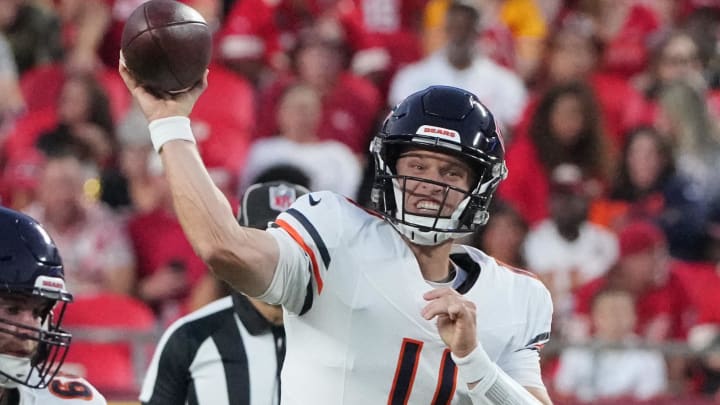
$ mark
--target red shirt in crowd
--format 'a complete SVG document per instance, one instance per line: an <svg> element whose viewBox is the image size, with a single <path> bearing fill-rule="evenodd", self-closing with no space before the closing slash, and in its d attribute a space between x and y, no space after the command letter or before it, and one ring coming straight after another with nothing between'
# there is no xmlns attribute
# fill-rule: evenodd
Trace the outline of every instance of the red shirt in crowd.
<svg viewBox="0 0 720 405"><path fill-rule="evenodd" d="M176 217L162 209L158 209L135 216L128 222L128 229L136 254L138 276L139 280L150 275L160 269L173 263L183 268L190 286L194 286L203 276L207 272L207 267L195 253L184 233Z"/></svg>
<svg viewBox="0 0 720 405"><path fill-rule="evenodd" d="M374 128L376 118L381 106L381 99L378 90L367 80L349 73L341 73L334 87L322 99L323 109L321 122L318 135L322 140L335 140L345 144L354 152L358 154L363 154L367 152L372 129ZM278 104L282 94L286 88L295 82L295 78L285 78L277 81L261 95L261 99L258 123L258 135L263 136L272 136L278 134L277 115Z"/></svg>
<svg viewBox="0 0 720 405"><path fill-rule="evenodd" d="M661 27L658 17L650 7L645 5L636 3L632 5L624 23L615 35L606 42L601 64L601 71L618 75L627 79L645 70L648 62L648 45L652 39L652 35L657 33Z"/></svg>
<svg viewBox="0 0 720 405"><path fill-rule="evenodd" d="M664 283L648 291L636 298L636 304L637 318L636 331L640 336L667 339L684 339L691 324L694 320L692 305L688 293L681 280L687 278L687 273L693 271L693 264L673 261L670 266L668 278ZM588 283L577 290L575 294L575 313L589 315L593 297L608 284L607 276L602 276ZM666 323L663 330L650 330L656 327L660 324ZM660 331L660 336L654 335Z"/></svg>

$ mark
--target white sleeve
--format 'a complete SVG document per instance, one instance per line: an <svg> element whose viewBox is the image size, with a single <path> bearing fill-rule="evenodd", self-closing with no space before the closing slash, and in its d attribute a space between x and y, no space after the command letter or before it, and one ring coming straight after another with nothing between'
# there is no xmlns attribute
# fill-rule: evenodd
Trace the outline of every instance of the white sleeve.
<svg viewBox="0 0 720 405"><path fill-rule="evenodd" d="M391 83L388 94L388 105L393 107L414 92L422 89L422 86L415 82L418 75L419 64L411 64L399 70L394 77Z"/></svg>
<svg viewBox="0 0 720 405"><path fill-rule="evenodd" d="M637 356L642 359L641 363L643 372L636 381L635 391L635 395L638 399L645 400L665 393L668 387L666 364L662 354L656 352L648 351L641 356Z"/></svg>
<svg viewBox="0 0 720 405"><path fill-rule="evenodd" d="M303 268L310 269L311 265L308 256L285 231L276 228L268 230L278 243L279 251L279 260L271 283L266 291L256 298L270 304L281 305L290 313L299 314L302 310L308 292L306 287L311 281L311 272L299 270Z"/></svg>
<svg viewBox="0 0 720 405"><path fill-rule="evenodd" d="M565 395L582 396L578 390L583 386L584 382L588 382L587 376L589 369L592 365L591 355L584 350L571 348L563 351L560 356L558 369L553 382L557 391Z"/></svg>
<svg viewBox="0 0 720 405"><path fill-rule="evenodd" d="M272 228L267 231L277 240L279 251L278 262L273 279L267 290L257 298L269 303L283 305L288 312L301 315L309 310L314 296L322 294L326 274L331 265L333 252L342 245L343 225L343 202L347 203L344 197L331 192L314 192L301 197L275 220Z"/></svg>
<svg viewBox="0 0 720 405"><path fill-rule="evenodd" d="M540 365L540 352L543 346L549 341L553 308L549 291L538 280L528 279L532 290L529 291L530 297L527 303L527 319L522 333L514 342L516 347L502 355L497 362L498 366L510 377L525 387L545 388L542 379Z"/></svg>

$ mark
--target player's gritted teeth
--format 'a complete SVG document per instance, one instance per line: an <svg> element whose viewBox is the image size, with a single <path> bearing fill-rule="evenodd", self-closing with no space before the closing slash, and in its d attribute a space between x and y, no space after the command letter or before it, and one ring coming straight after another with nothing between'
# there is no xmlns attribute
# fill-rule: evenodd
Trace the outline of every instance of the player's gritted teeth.
<svg viewBox="0 0 720 405"><path fill-rule="evenodd" d="M416 202L415 205L416 210L421 213L430 213L434 214L440 211L441 205L437 202L431 200L427 200L423 199Z"/></svg>

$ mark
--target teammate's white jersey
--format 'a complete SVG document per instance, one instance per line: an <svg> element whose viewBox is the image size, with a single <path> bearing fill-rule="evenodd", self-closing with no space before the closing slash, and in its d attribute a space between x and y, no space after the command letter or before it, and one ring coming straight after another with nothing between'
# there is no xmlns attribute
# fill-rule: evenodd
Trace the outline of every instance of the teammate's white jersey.
<svg viewBox="0 0 720 405"><path fill-rule="evenodd" d="M65 375L57 375L45 389L34 389L21 385L16 388L19 398L18 405L107 405L106 400L87 380L77 377Z"/></svg>
<svg viewBox="0 0 720 405"><path fill-rule="evenodd" d="M421 295L435 287L424 280L414 255L400 235L389 223L336 194L328 192L315 192L302 197L280 216L269 231L278 242L281 254L274 280L261 298L274 303L282 303L286 310L287 353L282 372L282 403L295 405L308 404L470 404L466 384L458 383L456 367L439 335L434 321L426 321L420 311L427 303ZM478 339L491 359L522 386L542 387L538 350L549 338L552 309L550 296L543 284L526 272L499 265L490 257L475 248L456 245L450 259L464 271L466 278L456 289L476 303Z"/></svg>

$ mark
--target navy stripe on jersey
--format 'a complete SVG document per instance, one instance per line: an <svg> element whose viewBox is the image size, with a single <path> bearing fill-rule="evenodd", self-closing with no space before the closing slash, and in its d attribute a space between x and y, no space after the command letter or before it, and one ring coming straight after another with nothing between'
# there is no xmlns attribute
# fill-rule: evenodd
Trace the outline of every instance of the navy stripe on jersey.
<svg viewBox="0 0 720 405"><path fill-rule="evenodd" d="M304 301L303 306L299 314L301 316L308 312L311 308L313 303L313 294L312 281L312 277L308 280L308 281L306 289L306 293ZM312 272L309 268L309 270L312 276L312 273Z"/></svg>
<svg viewBox="0 0 720 405"><path fill-rule="evenodd" d="M481 268L479 264L472 259L469 254L463 253L449 255L451 260L461 268L466 271L468 276L465 280L456 290L458 293L463 294L467 293L474 285L478 279L481 272Z"/></svg>
<svg viewBox="0 0 720 405"><path fill-rule="evenodd" d="M403 341L397 364L396 373L388 401L388 405L406 405L409 399L410 394L414 381L419 361L419 356L424 342L406 338Z"/></svg>
<svg viewBox="0 0 720 405"><path fill-rule="evenodd" d="M438 383L432 405L449 405L451 402L455 392L457 379L457 367L451 357L450 350L446 349L443 354L442 363L438 378Z"/></svg>
<svg viewBox="0 0 720 405"><path fill-rule="evenodd" d="M313 240L320 254L326 269L329 267L331 260L329 252L325 244L316 228L312 224L302 213L293 208L288 208L285 212L295 218L306 230Z"/></svg>
<svg viewBox="0 0 720 405"><path fill-rule="evenodd" d="M524 348L516 351L528 349L535 350L540 350L544 344L548 342L550 338L550 332L545 332L536 336L527 343Z"/></svg>

